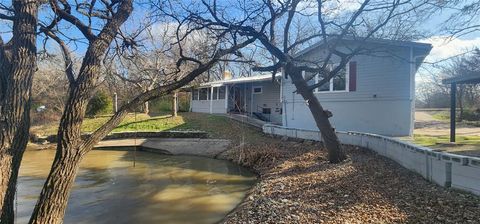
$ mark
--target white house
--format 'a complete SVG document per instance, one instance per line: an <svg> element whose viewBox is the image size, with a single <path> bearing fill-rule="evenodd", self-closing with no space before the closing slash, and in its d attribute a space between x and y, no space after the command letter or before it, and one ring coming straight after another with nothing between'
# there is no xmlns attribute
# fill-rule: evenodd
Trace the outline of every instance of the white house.
<svg viewBox="0 0 480 224"><path fill-rule="evenodd" d="M254 76L231 79L227 77L222 80L212 82L204 83L192 90L191 111L205 113L238 113L245 114L263 120L277 124L281 124L282 118L282 106L280 102L280 74L272 81L272 74L259 74Z"/></svg>
<svg viewBox="0 0 480 224"><path fill-rule="evenodd" d="M327 84L313 91L325 109L333 113L331 120L333 126L340 131L357 131L392 136L407 136L412 134L414 126L415 92L415 75L418 68L430 51L432 47L428 44L404 41L395 41L380 39L372 39L362 42L351 39L346 39L339 45L338 49L345 52L360 46L364 49L361 54L354 56L343 70ZM318 130L311 113L302 97L295 92L296 88L289 77L281 76L272 83L270 74L251 77L219 81L204 84L198 93L194 92L191 106L193 112L220 113L238 112L248 114L252 116L261 112L271 112L271 120L285 127L309 130ZM322 43L318 43L298 53L294 58L299 61L316 63L323 60L326 51ZM314 74L304 73L305 76L312 77L310 84L317 82L322 78ZM330 59L333 66L339 60L334 57ZM209 94L214 94L210 101Z"/></svg>

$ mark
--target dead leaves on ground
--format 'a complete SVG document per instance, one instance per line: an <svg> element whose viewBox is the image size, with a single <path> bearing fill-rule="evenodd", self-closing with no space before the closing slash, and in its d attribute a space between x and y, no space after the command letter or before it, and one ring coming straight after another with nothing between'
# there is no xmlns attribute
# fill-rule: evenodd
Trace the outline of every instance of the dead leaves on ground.
<svg viewBox="0 0 480 224"><path fill-rule="evenodd" d="M341 164L329 164L326 158L326 153L319 144L275 141L271 144L248 145L232 149L229 155L232 160L252 168L258 171L261 179L243 203L223 221L227 223L367 223L480 223L480 197L443 188L426 181L420 176L408 171L392 161L377 155L367 150L356 148L348 148L349 159Z"/></svg>

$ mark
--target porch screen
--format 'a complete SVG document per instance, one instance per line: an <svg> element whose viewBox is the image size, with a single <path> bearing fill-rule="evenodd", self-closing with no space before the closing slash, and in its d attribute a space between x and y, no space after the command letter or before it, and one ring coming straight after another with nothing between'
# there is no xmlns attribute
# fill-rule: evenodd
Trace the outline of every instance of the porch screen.
<svg viewBox="0 0 480 224"><path fill-rule="evenodd" d="M225 99L225 86L222 86L218 88L218 99Z"/></svg>
<svg viewBox="0 0 480 224"><path fill-rule="evenodd" d="M199 96L199 100L207 100L208 94L208 88L202 88L201 90L200 88Z"/></svg>

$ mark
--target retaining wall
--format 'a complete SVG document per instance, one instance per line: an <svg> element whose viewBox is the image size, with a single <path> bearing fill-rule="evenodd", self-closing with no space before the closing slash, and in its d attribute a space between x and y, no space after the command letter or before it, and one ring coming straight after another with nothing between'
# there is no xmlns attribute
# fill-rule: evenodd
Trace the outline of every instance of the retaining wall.
<svg viewBox="0 0 480 224"><path fill-rule="evenodd" d="M435 151L431 148L419 146L392 138L384 136L373 134L354 132L336 132L342 144L354 145L370 149L385 157L392 159L404 167L421 175L426 179L439 185L467 191L480 196L480 158L453 154ZM270 124L266 124L262 127L264 133L295 138L321 141L321 136L319 131L290 128Z"/></svg>
<svg viewBox="0 0 480 224"><path fill-rule="evenodd" d="M208 133L201 131L167 131L149 132L142 131L138 132L125 132L111 133L102 140L122 139L131 138L208 138ZM39 138L37 137L36 141L30 140L33 142L41 142L45 140L49 142L53 143L57 142L57 135L52 135L44 138ZM90 134L83 134L81 138L88 138Z"/></svg>

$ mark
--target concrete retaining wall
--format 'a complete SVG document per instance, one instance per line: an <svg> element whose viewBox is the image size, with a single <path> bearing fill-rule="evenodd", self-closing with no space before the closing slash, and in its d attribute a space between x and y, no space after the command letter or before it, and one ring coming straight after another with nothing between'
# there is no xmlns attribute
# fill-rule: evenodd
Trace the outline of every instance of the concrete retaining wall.
<svg viewBox="0 0 480 224"><path fill-rule="evenodd" d="M208 138L208 133L201 131L161 131L157 132L127 132L111 133L102 140L122 139L133 138ZM40 138L36 140L41 142L45 140L52 143L57 142L57 135L52 135L45 138ZM88 138L90 134L84 134L81 138Z"/></svg>
<svg viewBox="0 0 480 224"><path fill-rule="evenodd" d="M446 187L450 187L480 195L480 158L453 154L442 152L437 152L430 148L419 146L392 138L374 134L355 132L337 132L340 141L344 144L359 146L370 149L385 157L392 159L404 167L421 175L426 179L439 185ZM267 124L263 126L263 133L296 138L321 141L321 137L320 132L312 130L306 130L291 128L287 128L280 126Z"/></svg>

